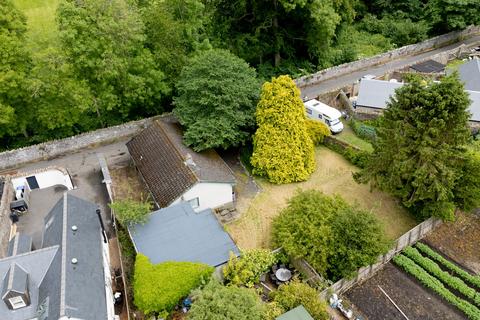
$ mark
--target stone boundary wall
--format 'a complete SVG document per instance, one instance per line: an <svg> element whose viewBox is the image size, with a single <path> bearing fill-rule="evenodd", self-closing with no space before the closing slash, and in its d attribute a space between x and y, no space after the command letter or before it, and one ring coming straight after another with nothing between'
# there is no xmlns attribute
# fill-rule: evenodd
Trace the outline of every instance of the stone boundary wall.
<svg viewBox="0 0 480 320"><path fill-rule="evenodd" d="M10 177L5 177L2 197L0 201L0 258L5 257L7 252L8 243L10 239L12 223L10 217L10 204L14 196L14 192L13 187L10 181Z"/></svg>
<svg viewBox="0 0 480 320"><path fill-rule="evenodd" d="M328 79L356 71L365 68L370 67L384 63L394 59L431 50L440 47L445 46L451 43L480 34L480 26L470 26L464 30L453 32L435 37L419 43L409 45L396 49L371 57L344 64L325 69L313 74L305 76L295 79L296 84L300 88L312 85Z"/></svg>
<svg viewBox="0 0 480 320"><path fill-rule="evenodd" d="M100 145L110 143L114 141L132 136L148 126L159 116L148 118L98 130L84 133L74 136L59 140L55 140L35 145L13 150L0 153L0 170L18 167L27 163L43 160L47 160L61 155L75 152L93 145Z"/></svg>
<svg viewBox="0 0 480 320"><path fill-rule="evenodd" d="M355 278L349 280L344 278L338 281L320 293L320 297L326 299L329 293L333 293L341 294L351 288L356 284L366 280L372 276L387 263L398 253L405 248L415 243L437 227L442 224L442 220L434 217L431 217L410 230L397 239L393 248L385 254L379 257L376 263L359 269Z"/></svg>

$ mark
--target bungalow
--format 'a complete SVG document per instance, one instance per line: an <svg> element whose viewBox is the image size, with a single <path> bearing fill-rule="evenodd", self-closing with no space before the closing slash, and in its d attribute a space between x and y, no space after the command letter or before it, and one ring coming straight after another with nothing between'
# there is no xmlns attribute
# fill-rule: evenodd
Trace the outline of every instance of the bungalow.
<svg viewBox="0 0 480 320"><path fill-rule="evenodd" d="M129 227L129 232L136 251L145 255L155 264L168 261L201 262L217 268L227 262L231 253L239 256L240 252L231 238L218 221L210 208L196 213L188 202L181 202L166 208L152 212L146 224L140 224Z"/></svg>
<svg viewBox="0 0 480 320"><path fill-rule="evenodd" d="M459 66L458 70L460 79L464 82L465 88L467 90L475 91L480 92L480 59L471 59Z"/></svg>
<svg viewBox="0 0 480 320"><path fill-rule="evenodd" d="M233 188L235 181L232 171L214 150L209 150L198 153L183 145L181 128L177 120L172 117L163 117L141 132L127 143L127 148L140 175L149 189L157 207L164 208L185 201L190 203L194 210L199 212L210 208L214 209L232 204L234 200Z"/></svg>
<svg viewBox="0 0 480 320"><path fill-rule="evenodd" d="M362 79L359 86L359 91L355 108L357 113L370 114L376 115L381 114L386 107L391 98L395 96L395 90L404 85L405 83L376 80ZM469 110L471 114L470 123L472 127L480 127L480 91L466 90L470 97L471 103Z"/></svg>
<svg viewBox="0 0 480 320"><path fill-rule="evenodd" d="M0 304L0 319L18 320L33 319L53 320L62 319L114 319L113 299L111 288L107 283L111 281L108 262L108 246L103 242L100 224L96 214L97 205L65 193L63 197L58 201L44 219L42 247L32 251L32 239L29 235L18 233L10 240L6 257L0 260L0 270L2 294Z"/></svg>

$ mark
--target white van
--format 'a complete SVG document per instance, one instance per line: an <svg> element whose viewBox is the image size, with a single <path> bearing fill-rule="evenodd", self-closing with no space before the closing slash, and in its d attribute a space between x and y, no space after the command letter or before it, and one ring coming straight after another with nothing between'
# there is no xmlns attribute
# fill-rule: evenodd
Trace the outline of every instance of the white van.
<svg viewBox="0 0 480 320"><path fill-rule="evenodd" d="M344 128L343 124L340 120L342 114L338 110L327 105L315 99L313 99L304 103L306 113L307 117L314 120L321 121L328 126L332 133L340 133Z"/></svg>

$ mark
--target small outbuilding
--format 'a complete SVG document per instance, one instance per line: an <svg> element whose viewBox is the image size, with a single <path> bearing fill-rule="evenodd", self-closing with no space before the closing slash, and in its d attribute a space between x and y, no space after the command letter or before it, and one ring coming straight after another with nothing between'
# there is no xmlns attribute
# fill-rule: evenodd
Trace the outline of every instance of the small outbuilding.
<svg viewBox="0 0 480 320"><path fill-rule="evenodd" d="M153 212L145 224L138 224L128 228L136 251L148 257L151 262L155 264L168 261L189 262L201 262L216 267L225 264L232 253L239 257L240 252L230 236L218 221L211 209L195 212L189 203L183 202Z"/></svg>
<svg viewBox="0 0 480 320"><path fill-rule="evenodd" d="M303 306L304 305L301 305L291 310L276 318L276 320L314 320L313 318Z"/></svg>
<svg viewBox="0 0 480 320"><path fill-rule="evenodd" d="M219 155L213 150L208 150L201 152L196 152L184 145L182 131L180 125L174 117L164 117L155 122L127 143L127 147L135 165L146 184L158 208L164 208L182 201L189 202L195 211L202 211L210 208L214 209L226 206L232 205L234 200L233 187L235 183L235 179L231 170Z"/></svg>
<svg viewBox="0 0 480 320"><path fill-rule="evenodd" d="M443 73L445 70L445 65L433 60L429 59L429 60L424 61L411 66L410 69L415 72L424 73Z"/></svg>

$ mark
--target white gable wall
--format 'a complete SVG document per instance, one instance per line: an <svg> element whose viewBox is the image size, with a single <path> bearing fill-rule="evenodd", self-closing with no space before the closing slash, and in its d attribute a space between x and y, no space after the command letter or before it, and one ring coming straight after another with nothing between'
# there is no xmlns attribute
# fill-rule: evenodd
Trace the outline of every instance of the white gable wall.
<svg viewBox="0 0 480 320"><path fill-rule="evenodd" d="M179 203L181 201L188 201L198 197L199 199L199 207L193 209L197 212L199 212L209 208L214 209L229 203L233 202L232 185L228 183L217 183L199 182L190 189L183 194L183 196L175 200L171 205Z"/></svg>

